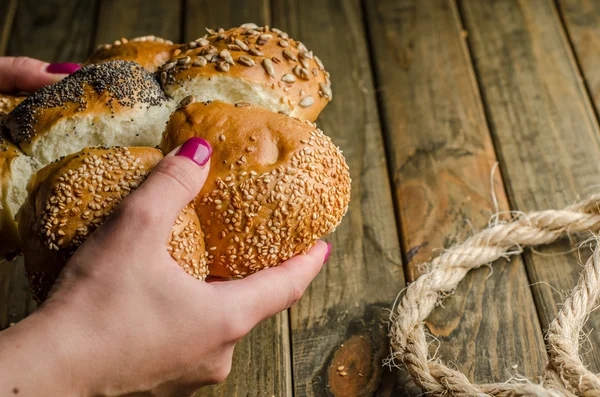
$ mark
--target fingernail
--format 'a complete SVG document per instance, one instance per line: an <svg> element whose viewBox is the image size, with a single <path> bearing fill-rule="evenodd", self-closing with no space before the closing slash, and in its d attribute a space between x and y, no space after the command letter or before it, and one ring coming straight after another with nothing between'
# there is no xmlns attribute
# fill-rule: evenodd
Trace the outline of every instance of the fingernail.
<svg viewBox="0 0 600 397"><path fill-rule="evenodd" d="M200 166L203 166L208 163L212 154L212 147L205 139L194 137L187 140L180 148L175 155L178 156L183 156L188 158L192 160Z"/></svg>
<svg viewBox="0 0 600 397"><path fill-rule="evenodd" d="M324 259L324 263L327 262L328 259L330 255L332 246L331 243L327 243L327 251Z"/></svg>
<svg viewBox="0 0 600 397"><path fill-rule="evenodd" d="M46 68L46 72L53 74L70 74L81 68L81 65L73 63L52 63L54 64L49 64Z"/></svg>

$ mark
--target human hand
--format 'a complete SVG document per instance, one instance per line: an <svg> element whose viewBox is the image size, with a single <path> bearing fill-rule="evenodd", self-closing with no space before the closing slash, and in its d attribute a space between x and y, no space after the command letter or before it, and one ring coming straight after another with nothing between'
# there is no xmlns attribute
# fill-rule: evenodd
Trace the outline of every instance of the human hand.
<svg viewBox="0 0 600 397"><path fill-rule="evenodd" d="M172 226L181 209L197 195L208 175L210 150L207 143L195 138L185 143L178 154L167 156L140 187L125 199L104 225L88 238L69 261L49 299L32 315L0 335L0 396L10 395L11 390L18 390L20 396L37 395L83 396L90 395L114 396L125 395L179 396L190 394L199 386L223 381L229 372L235 343L261 321L287 308L297 301L321 268L329 252L329 246L320 241L305 255L295 257L275 268L263 270L242 280L203 283L188 275L168 254L165 243Z"/></svg>
<svg viewBox="0 0 600 397"><path fill-rule="evenodd" d="M80 65L71 63L59 63L51 64L38 60L26 57L0 57L0 93L9 94L13 94L21 92L33 92L47 85L55 83L80 68Z"/></svg>

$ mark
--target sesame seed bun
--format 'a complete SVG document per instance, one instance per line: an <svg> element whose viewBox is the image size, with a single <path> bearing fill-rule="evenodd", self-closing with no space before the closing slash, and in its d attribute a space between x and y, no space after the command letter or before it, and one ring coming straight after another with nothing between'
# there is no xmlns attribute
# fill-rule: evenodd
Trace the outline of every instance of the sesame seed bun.
<svg viewBox="0 0 600 397"><path fill-rule="evenodd" d="M34 159L25 155L12 143L0 134L0 260L10 260L20 252L20 242L17 224L15 218L18 210L25 200L27 195L26 188L27 183L30 177L41 165Z"/></svg>
<svg viewBox="0 0 600 397"><path fill-rule="evenodd" d="M210 275L229 278L245 276L262 269L275 266L296 255L305 252L321 237L334 231L346 212L350 198L350 178L347 164L340 150L314 124L272 112L257 106L237 106L217 101L210 103L193 103L179 109L170 117L160 148L166 153L192 137L202 137L213 146L210 171L207 181L194 203L205 237Z"/></svg>
<svg viewBox="0 0 600 397"><path fill-rule="evenodd" d="M39 90L19 104L3 121L12 138L25 153L36 158L45 165L61 157L91 146L155 146L159 143L162 130L171 110L166 97L153 75L134 62L122 61L111 61L83 67L59 82Z"/></svg>
<svg viewBox="0 0 600 397"><path fill-rule="evenodd" d="M154 36L144 36L131 39L122 38L111 44L100 45L84 63L84 65L95 64L108 61L117 60L134 61L150 72L154 72L174 55L173 52L182 45L175 45L170 41Z"/></svg>
<svg viewBox="0 0 600 397"><path fill-rule="evenodd" d="M178 101L189 95L194 95L197 101L218 100L230 103L245 102L260 106L275 112L279 112L306 120L314 121L332 97L329 75L320 60L300 42L293 40L285 33L277 29L247 24L238 28L214 31L208 29L208 35L186 45L181 53L159 68L159 78L166 93Z"/></svg>
<svg viewBox="0 0 600 397"><path fill-rule="evenodd" d="M90 234L100 226L116 207L118 203L140 184L164 156L158 149L139 148L88 148L78 153L70 155L43 168L32 177L27 189L29 193L27 200L18 214L19 231L22 238L26 270L31 289L36 300L40 302L44 300L68 259ZM174 225L166 248L184 270L198 279L204 280L207 272L204 244L198 218L190 204L183 210Z"/></svg>

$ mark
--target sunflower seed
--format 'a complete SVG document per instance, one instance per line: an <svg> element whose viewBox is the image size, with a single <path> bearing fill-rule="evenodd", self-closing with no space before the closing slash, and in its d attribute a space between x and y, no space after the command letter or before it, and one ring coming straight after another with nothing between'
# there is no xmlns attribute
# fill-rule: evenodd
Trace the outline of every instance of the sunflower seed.
<svg viewBox="0 0 600 397"><path fill-rule="evenodd" d="M296 77L292 74L287 73L282 76L281 80L287 83L293 83L296 81Z"/></svg>
<svg viewBox="0 0 600 397"><path fill-rule="evenodd" d="M316 56L314 56L314 60L317 64L320 70L324 70L324 66L321 60Z"/></svg>
<svg viewBox="0 0 600 397"><path fill-rule="evenodd" d="M265 58L264 60L263 58L262 64L265 70L271 77L275 77L275 72L271 60L267 58Z"/></svg>
<svg viewBox="0 0 600 397"><path fill-rule="evenodd" d="M235 63L228 50L222 50L219 54L220 58L224 59L226 62L232 65L236 64Z"/></svg>
<svg viewBox="0 0 600 397"><path fill-rule="evenodd" d="M319 83L320 91L321 94L322 92L322 96L328 99L331 99L332 97L332 91L330 85L323 83Z"/></svg>
<svg viewBox="0 0 600 397"><path fill-rule="evenodd" d="M219 71L224 72L228 72L230 68L230 66L228 63L224 62L219 62L218 64L217 62L216 69Z"/></svg>
<svg viewBox="0 0 600 397"><path fill-rule="evenodd" d="M302 65L304 68L308 69L309 66L308 61L306 58L300 58L299 61Z"/></svg>
<svg viewBox="0 0 600 397"><path fill-rule="evenodd" d="M241 28L252 29L259 29L259 26L254 23L245 23L240 26Z"/></svg>
<svg viewBox="0 0 600 397"><path fill-rule="evenodd" d="M296 65L293 71L296 76L301 78L307 80L309 79L308 70L304 68L300 67L300 65Z"/></svg>
<svg viewBox="0 0 600 397"><path fill-rule="evenodd" d="M207 28L205 28L205 29L208 33L212 35L216 34L216 33L213 29Z"/></svg>
<svg viewBox="0 0 600 397"><path fill-rule="evenodd" d="M279 35L280 38L287 39L289 38L289 35L285 32L280 32Z"/></svg>
<svg viewBox="0 0 600 397"><path fill-rule="evenodd" d="M272 61L276 64L282 63L281 62L281 60L280 59L276 57L272 57Z"/></svg>
<svg viewBox="0 0 600 397"><path fill-rule="evenodd" d="M284 109L286 110L279 110L278 112L279 114L283 114L289 116L290 112L289 109Z"/></svg>
<svg viewBox="0 0 600 397"><path fill-rule="evenodd" d="M227 46L229 50L234 51L242 51L242 50L238 45L232 44L228 44Z"/></svg>
<svg viewBox="0 0 600 397"><path fill-rule="evenodd" d="M200 45L197 42L193 41L188 43L188 48L193 49L198 47Z"/></svg>
<svg viewBox="0 0 600 397"><path fill-rule="evenodd" d="M314 104L314 100L312 96L306 96L299 102L300 106L305 107L309 107L313 105Z"/></svg>
<svg viewBox="0 0 600 397"><path fill-rule="evenodd" d="M207 55L203 55L203 57L207 62L211 62L213 57L213 55L209 54L205 54Z"/></svg>
<svg viewBox="0 0 600 397"><path fill-rule="evenodd" d="M278 43L279 45L279 46L283 47L287 47L289 46L289 42L287 40L283 39L281 39L281 41L280 39Z"/></svg>
<svg viewBox="0 0 600 397"><path fill-rule="evenodd" d="M164 65L162 69L163 71L167 71L171 69L176 66L177 62L173 61Z"/></svg>
<svg viewBox="0 0 600 397"><path fill-rule="evenodd" d="M237 46L239 46L242 50L247 51L249 50L249 48L247 44L242 41L238 39L235 39L234 42Z"/></svg>
<svg viewBox="0 0 600 397"><path fill-rule="evenodd" d="M300 50L299 55L302 58L313 59L313 55L312 52L306 51L301 51Z"/></svg>
<svg viewBox="0 0 600 397"><path fill-rule="evenodd" d="M210 62L216 63L221 61L222 60L220 56L217 54L213 55L211 55L210 58Z"/></svg>
<svg viewBox="0 0 600 397"><path fill-rule="evenodd" d="M251 55L255 56L259 56L261 57L265 55L262 52L255 48L252 48L247 52Z"/></svg>
<svg viewBox="0 0 600 397"><path fill-rule="evenodd" d="M179 59L177 62L178 65L184 65L189 63L191 59L189 56L186 56L186 57Z"/></svg>
<svg viewBox="0 0 600 397"><path fill-rule="evenodd" d="M299 92L299 96L303 97L305 96L305 92L304 90L300 90Z"/></svg>
<svg viewBox="0 0 600 397"><path fill-rule="evenodd" d="M307 49L302 42L297 42L297 48L301 51L308 51Z"/></svg>
<svg viewBox="0 0 600 397"><path fill-rule="evenodd" d="M195 40L200 46L205 46L209 44L210 43L207 39L203 38L199 38Z"/></svg>
<svg viewBox="0 0 600 397"><path fill-rule="evenodd" d="M255 66L255 63L253 59L247 56L243 56L243 55L239 57L238 58L238 62L248 67Z"/></svg>
<svg viewBox="0 0 600 397"><path fill-rule="evenodd" d="M293 61L297 61L298 60L296 56L288 49L284 49L283 51L283 55L284 57Z"/></svg>
<svg viewBox="0 0 600 397"><path fill-rule="evenodd" d="M237 102L236 104L235 102L235 107L250 107L251 105L250 103L246 102Z"/></svg>
<svg viewBox="0 0 600 397"><path fill-rule="evenodd" d="M190 105L191 103L195 102L195 98L193 95L189 95L182 99L178 105L177 109L181 109L186 107Z"/></svg>
<svg viewBox="0 0 600 397"><path fill-rule="evenodd" d="M206 65L207 64L207 60L204 58L200 57L196 59L195 59L192 64L193 66L202 67Z"/></svg>

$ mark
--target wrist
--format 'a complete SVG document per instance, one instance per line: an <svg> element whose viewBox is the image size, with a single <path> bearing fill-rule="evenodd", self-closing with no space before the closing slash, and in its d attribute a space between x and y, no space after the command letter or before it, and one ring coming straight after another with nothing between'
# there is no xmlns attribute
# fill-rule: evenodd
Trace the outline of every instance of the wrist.
<svg viewBox="0 0 600 397"><path fill-rule="evenodd" d="M56 321L41 309L7 330L0 332L0 397L19 395L25 396L38 395L77 397L88 395L85 389L86 382L84 368L85 361L77 358L81 356L81 351L78 347L78 338L66 333L65 324Z"/></svg>

